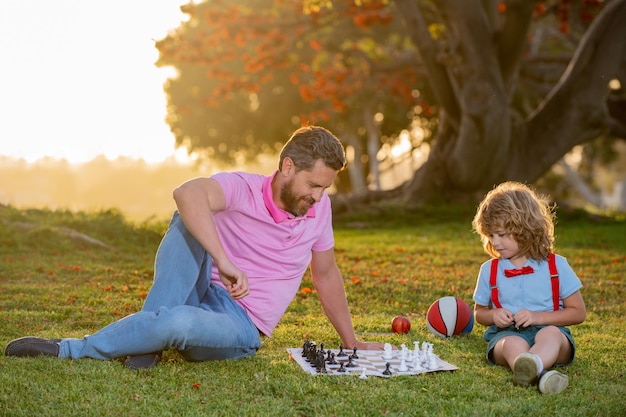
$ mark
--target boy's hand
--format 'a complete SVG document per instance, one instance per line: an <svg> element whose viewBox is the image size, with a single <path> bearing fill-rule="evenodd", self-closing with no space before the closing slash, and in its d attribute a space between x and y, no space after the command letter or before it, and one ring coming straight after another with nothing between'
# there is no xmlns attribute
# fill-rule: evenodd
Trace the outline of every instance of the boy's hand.
<svg viewBox="0 0 626 417"><path fill-rule="evenodd" d="M526 309L522 309L516 313L514 317L515 324L516 328L524 327L528 327L530 326L539 324L535 317L535 313Z"/></svg>
<svg viewBox="0 0 626 417"><path fill-rule="evenodd" d="M514 317L512 313L506 309L501 308L499 309L495 309L493 313L493 320L495 325L500 328L505 328L515 324Z"/></svg>

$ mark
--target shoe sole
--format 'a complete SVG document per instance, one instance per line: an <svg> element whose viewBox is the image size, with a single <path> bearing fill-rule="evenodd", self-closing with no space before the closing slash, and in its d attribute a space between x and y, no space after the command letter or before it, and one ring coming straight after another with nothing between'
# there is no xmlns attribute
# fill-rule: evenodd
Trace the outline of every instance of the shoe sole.
<svg viewBox="0 0 626 417"><path fill-rule="evenodd" d="M147 354L132 356L130 356L124 361L124 365L128 368L134 370L138 370L149 369L154 367L160 362L161 358L161 353L153 353L151 354Z"/></svg>
<svg viewBox="0 0 626 417"><path fill-rule="evenodd" d="M523 354L525 353L519 355L514 364L513 384L526 387L536 383L538 376L538 367L537 363L531 354Z"/></svg>
<svg viewBox="0 0 626 417"><path fill-rule="evenodd" d="M547 372L543 375L539 381L538 387L539 391L543 394L557 394L565 390L568 386L568 376L557 371L552 370Z"/></svg>
<svg viewBox="0 0 626 417"><path fill-rule="evenodd" d="M59 343L62 339L46 339L35 337L29 337L31 336L17 339L10 342L5 349L5 356L22 357L50 356L54 357L58 357L59 353Z"/></svg>

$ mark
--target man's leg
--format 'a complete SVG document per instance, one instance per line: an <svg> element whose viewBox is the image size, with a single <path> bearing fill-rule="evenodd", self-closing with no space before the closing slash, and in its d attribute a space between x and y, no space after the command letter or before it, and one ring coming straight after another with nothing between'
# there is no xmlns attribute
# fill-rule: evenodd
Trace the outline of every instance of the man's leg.
<svg viewBox="0 0 626 417"><path fill-rule="evenodd" d="M184 304L197 305L203 297L210 281L211 267L211 262L204 249L188 231L178 213L176 211L171 220L166 234L157 250L153 285L144 303L142 311L154 311L163 306L171 307ZM158 364L161 358L161 351L155 351L131 356L126 359L124 363L126 367L136 370L150 368Z"/></svg>
<svg viewBox="0 0 626 417"><path fill-rule="evenodd" d="M206 302L200 307L182 305L170 308L162 307L155 312L143 311L133 314L113 323L94 334L80 339L63 339L60 344L59 357L76 359L86 357L98 359L111 359L128 355L137 355L165 350L171 347L177 348L186 359L196 361L227 359L233 359L254 354L260 346L260 341L258 331L246 313L229 295L227 291L220 287L210 285Z"/></svg>
<svg viewBox="0 0 626 417"><path fill-rule="evenodd" d="M127 355L159 355L161 350L174 346L185 349L185 343L167 334L172 330L177 330L168 325L175 321L173 315L182 313L181 317L186 317L184 308L176 309L177 306L195 308L205 298L210 280L211 258L187 230L179 216L176 212L170 223L168 230L159 247L155 263L155 276L153 285L141 311L111 324L95 334L81 339L64 339L59 342L58 356L69 358L89 357L99 359L110 359ZM57 341L37 340L28 339L13 344L20 349L14 356L21 356L25 352L31 355L37 353L28 351L29 346L35 351L44 350L43 354L50 354L47 349L50 342L56 345ZM13 345L9 353L14 351Z"/></svg>
<svg viewBox="0 0 626 417"><path fill-rule="evenodd" d="M210 280L212 261L204 249L188 231L178 213L175 212L165 235L157 251L154 270L154 281L142 308L143 311L155 311L161 307L172 307L180 305L190 305L197 306L204 297Z"/></svg>

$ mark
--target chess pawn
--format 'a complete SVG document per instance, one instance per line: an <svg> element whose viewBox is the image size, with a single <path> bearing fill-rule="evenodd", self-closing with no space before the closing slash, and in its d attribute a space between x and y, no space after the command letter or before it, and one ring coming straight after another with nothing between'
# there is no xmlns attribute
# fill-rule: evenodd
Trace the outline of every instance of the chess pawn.
<svg viewBox="0 0 626 417"><path fill-rule="evenodd" d="M390 375L392 374L390 369L391 363L389 362L387 362L385 366L385 370L381 373L384 375Z"/></svg>
<svg viewBox="0 0 626 417"><path fill-rule="evenodd" d="M407 363L405 358L402 358L398 369L399 371L404 372L408 371Z"/></svg>
<svg viewBox="0 0 626 417"><path fill-rule="evenodd" d="M429 358L429 369L433 370L438 368L436 357L431 353L430 357Z"/></svg>
<svg viewBox="0 0 626 417"><path fill-rule="evenodd" d="M412 367L414 372L420 372L424 370L420 363L419 356L414 356L414 361L413 359Z"/></svg>

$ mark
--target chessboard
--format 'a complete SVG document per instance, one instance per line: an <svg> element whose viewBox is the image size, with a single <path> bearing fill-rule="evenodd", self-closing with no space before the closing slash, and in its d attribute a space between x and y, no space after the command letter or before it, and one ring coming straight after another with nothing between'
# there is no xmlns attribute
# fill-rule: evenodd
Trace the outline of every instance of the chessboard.
<svg viewBox="0 0 626 417"><path fill-rule="evenodd" d="M306 341L302 348L287 348L289 355L308 375L358 375L361 379L369 376L388 377L407 375L415 375L433 372L458 370L457 367L440 359L433 351L433 343L423 342L420 348L419 342L414 342L414 349L409 349L403 344L400 349L391 349L391 345L385 343L385 350L344 350L342 346L337 349L325 349L324 345Z"/></svg>

